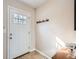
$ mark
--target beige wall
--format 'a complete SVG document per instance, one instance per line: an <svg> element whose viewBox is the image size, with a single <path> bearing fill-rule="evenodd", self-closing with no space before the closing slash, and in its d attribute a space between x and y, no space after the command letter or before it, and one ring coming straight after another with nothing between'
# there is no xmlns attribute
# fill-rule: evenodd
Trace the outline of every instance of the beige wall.
<svg viewBox="0 0 79 59"><path fill-rule="evenodd" d="M32 36L32 41L31 44L32 42L31 46L32 44L31 49L35 48L35 12L34 8L31 7L21 2L19 2L16 0L8 0L8 4L9 6L17 8L23 10L26 14L29 13L31 17L31 24L32 28L31 26Z"/></svg>
<svg viewBox="0 0 79 59"><path fill-rule="evenodd" d="M46 23L37 24L37 34L36 38L37 36L36 44L36 48L41 51L45 53L46 53L51 56L52 55L53 55L52 51L53 52L55 48L52 46L54 43L56 39L57 38L58 38L65 42L66 43L75 42L76 41L76 37L75 34L76 36L74 29L74 6L73 8L74 4L74 0L49 0L49 2L48 2L44 5L38 8L37 7L36 14L36 21L41 20L43 20L47 18L50 20L48 21L50 22Z"/></svg>

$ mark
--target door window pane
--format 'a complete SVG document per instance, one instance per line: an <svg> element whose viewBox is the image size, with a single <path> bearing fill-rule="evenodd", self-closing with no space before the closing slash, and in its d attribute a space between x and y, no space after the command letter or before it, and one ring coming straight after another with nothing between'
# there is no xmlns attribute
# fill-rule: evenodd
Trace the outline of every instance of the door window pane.
<svg viewBox="0 0 79 59"><path fill-rule="evenodd" d="M16 14L15 12L14 17L14 23L22 24L26 24L27 17L23 15L20 14Z"/></svg>

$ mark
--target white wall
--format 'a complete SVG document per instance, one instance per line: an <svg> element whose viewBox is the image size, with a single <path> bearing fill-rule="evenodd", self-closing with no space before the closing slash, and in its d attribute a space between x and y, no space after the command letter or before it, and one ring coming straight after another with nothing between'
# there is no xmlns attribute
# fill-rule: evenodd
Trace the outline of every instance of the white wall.
<svg viewBox="0 0 79 59"><path fill-rule="evenodd" d="M65 42L66 43L75 42L76 40L74 28L74 6L73 8L74 4L74 0L49 0L49 2L48 2L44 5L38 8L37 7L36 14L36 21L41 20L43 20L47 18L50 20L48 21L50 22L46 23L37 24L37 33L35 34L37 34L36 38L37 36L36 43L36 48L41 51L49 55L50 56L52 56L54 52L52 52L56 50L54 50L55 48L55 46L53 48L53 43L55 45L56 41L55 43L56 38L58 38Z"/></svg>
<svg viewBox="0 0 79 59"><path fill-rule="evenodd" d="M35 48L35 12L34 8L31 7L21 2L19 2L16 0L8 0L8 5L19 9L23 10L26 14L29 13L31 17L30 20L31 18L31 25L32 37L31 36L32 41L31 44L32 42L31 47L31 49Z"/></svg>

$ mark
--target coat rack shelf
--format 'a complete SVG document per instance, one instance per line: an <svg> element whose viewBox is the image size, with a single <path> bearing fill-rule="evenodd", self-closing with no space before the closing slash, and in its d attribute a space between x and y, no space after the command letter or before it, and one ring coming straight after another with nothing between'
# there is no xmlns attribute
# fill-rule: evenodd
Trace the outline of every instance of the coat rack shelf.
<svg viewBox="0 0 79 59"><path fill-rule="evenodd" d="M48 19L44 20L35 22L37 23L37 24L45 22L48 22L50 20Z"/></svg>

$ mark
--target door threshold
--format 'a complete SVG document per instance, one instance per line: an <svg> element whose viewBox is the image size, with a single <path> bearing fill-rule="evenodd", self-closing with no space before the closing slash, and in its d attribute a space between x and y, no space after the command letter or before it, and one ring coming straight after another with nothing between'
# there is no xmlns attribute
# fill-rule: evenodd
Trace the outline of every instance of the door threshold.
<svg viewBox="0 0 79 59"><path fill-rule="evenodd" d="M31 53L32 52L29 52L25 53L21 55L14 58L12 59L16 59L21 57L27 54Z"/></svg>

